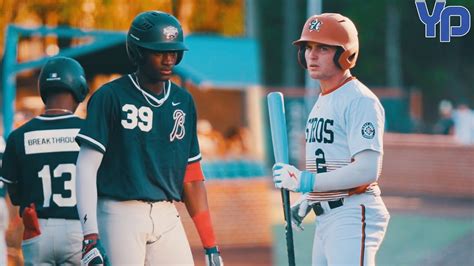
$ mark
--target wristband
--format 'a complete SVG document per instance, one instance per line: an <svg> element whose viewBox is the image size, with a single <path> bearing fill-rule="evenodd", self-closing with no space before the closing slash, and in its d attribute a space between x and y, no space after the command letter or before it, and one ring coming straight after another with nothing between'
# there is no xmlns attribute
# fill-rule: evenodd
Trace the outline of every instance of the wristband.
<svg viewBox="0 0 474 266"><path fill-rule="evenodd" d="M199 235L204 248L208 248L216 246L216 242L214 233L211 221L209 210L204 211L200 212L192 217L192 219L195 225Z"/></svg>
<svg viewBox="0 0 474 266"><path fill-rule="evenodd" d="M315 176L310 172L306 171L302 171L301 174L299 192L305 193L310 192L312 192L314 189L314 182Z"/></svg>

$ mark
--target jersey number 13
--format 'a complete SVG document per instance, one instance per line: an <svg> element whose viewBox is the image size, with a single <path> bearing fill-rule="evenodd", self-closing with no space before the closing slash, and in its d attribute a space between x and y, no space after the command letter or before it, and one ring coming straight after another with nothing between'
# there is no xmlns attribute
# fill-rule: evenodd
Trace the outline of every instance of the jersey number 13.
<svg viewBox="0 0 474 266"><path fill-rule="evenodd" d="M44 199L43 203L43 207L50 207L51 196L55 204L60 207L72 207L76 205L76 192L75 188L76 170L76 166L73 164L59 164L52 173L54 178L61 178L64 174L69 174L71 178L68 180L64 181L64 190L70 191L70 197L64 197L58 193L52 193L52 184L50 166L45 164L42 169L38 172L38 176L42 181L43 193Z"/></svg>

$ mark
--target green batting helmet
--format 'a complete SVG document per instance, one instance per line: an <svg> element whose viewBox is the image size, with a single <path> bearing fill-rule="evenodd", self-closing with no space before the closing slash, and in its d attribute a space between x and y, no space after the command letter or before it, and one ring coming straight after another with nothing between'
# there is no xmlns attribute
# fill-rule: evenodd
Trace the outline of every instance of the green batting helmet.
<svg viewBox="0 0 474 266"><path fill-rule="evenodd" d="M127 35L126 48L129 59L135 64L140 64L143 59L142 48L154 51L176 51L178 55L176 65L181 61L184 51L188 50L184 43L184 36L182 28L178 20L173 16L167 13L159 11L148 11L139 14L134 18Z"/></svg>
<svg viewBox="0 0 474 266"><path fill-rule="evenodd" d="M76 101L80 103L84 100L89 91L85 76L84 70L80 64L75 60L71 58L58 56L48 60L41 70L38 81L38 88L43 101L45 104L48 94L56 92L65 91L71 92Z"/></svg>

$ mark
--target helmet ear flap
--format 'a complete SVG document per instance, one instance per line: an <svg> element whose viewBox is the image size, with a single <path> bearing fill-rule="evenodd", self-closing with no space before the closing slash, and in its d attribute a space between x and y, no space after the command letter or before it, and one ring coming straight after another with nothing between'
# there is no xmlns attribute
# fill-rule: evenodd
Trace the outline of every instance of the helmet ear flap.
<svg viewBox="0 0 474 266"><path fill-rule="evenodd" d="M342 67L341 62L340 62L342 57L340 56L344 53L344 49L342 47L338 46L334 55L333 61L337 67L341 69L346 69Z"/></svg>
<svg viewBox="0 0 474 266"><path fill-rule="evenodd" d="M142 64L144 63L144 59L145 59L143 54L140 48L138 47L136 47L136 60L137 64L141 65Z"/></svg>
<svg viewBox="0 0 474 266"><path fill-rule="evenodd" d="M89 86L88 88L87 82L85 78L81 76L79 79L80 85L80 91L78 95L76 96L76 100L80 103L84 101L89 91Z"/></svg>
<svg viewBox="0 0 474 266"><path fill-rule="evenodd" d="M182 51L178 51L177 53L177 57L175 65L178 65L181 61L183 57L184 52Z"/></svg>
<svg viewBox="0 0 474 266"><path fill-rule="evenodd" d="M305 69L307 69L307 63L305 58L305 54L306 46L304 43L303 45L299 45L298 52L298 63Z"/></svg>
<svg viewBox="0 0 474 266"><path fill-rule="evenodd" d="M354 52L350 50L346 50L344 51L341 47L342 52L338 58L337 61L338 62L337 64L340 68L345 70L348 69L352 68L354 66L357 59L357 52Z"/></svg>
<svg viewBox="0 0 474 266"><path fill-rule="evenodd" d="M134 65L141 65L144 61L144 56L140 48L131 42L127 40L126 48L128 56Z"/></svg>

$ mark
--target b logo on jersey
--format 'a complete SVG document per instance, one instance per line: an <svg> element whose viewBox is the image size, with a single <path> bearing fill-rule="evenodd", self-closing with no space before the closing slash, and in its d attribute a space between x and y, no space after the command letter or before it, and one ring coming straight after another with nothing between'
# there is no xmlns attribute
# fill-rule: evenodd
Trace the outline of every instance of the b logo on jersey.
<svg viewBox="0 0 474 266"><path fill-rule="evenodd" d="M185 114L182 110L178 109L176 110L175 110L173 114L174 124L172 132L170 134L170 141L174 141L176 139L182 139L185 135L185 129L184 125L185 121Z"/></svg>
<svg viewBox="0 0 474 266"><path fill-rule="evenodd" d="M366 122L362 127L361 132L363 137L367 139L373 139L375 135L375 129L374 125L370 122Z"/></svg>

